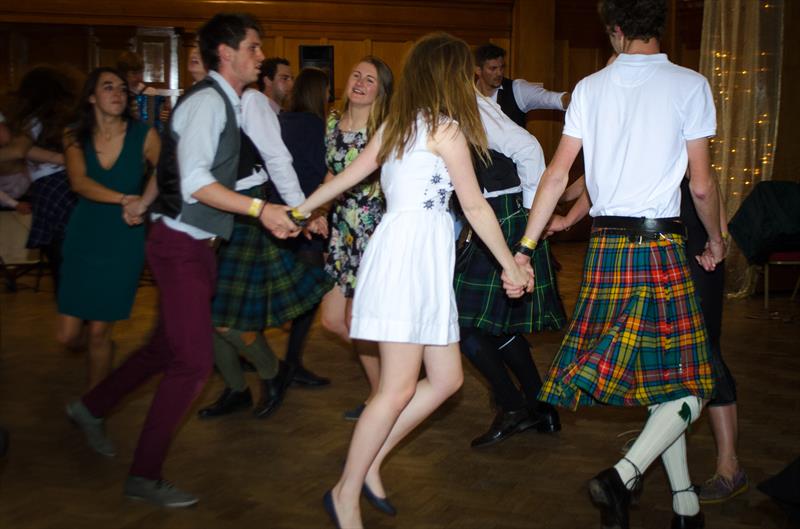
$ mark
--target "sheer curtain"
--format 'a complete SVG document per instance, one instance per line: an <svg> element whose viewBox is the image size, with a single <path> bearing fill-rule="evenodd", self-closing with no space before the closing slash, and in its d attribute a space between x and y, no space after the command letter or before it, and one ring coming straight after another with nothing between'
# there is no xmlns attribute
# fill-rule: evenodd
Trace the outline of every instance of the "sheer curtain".
<svg viewBox="0 0 800 529"><path fill-rule="evenodd" d="M717 136L711 142L711 164L719 183L728 220L736 212L742 201L759 181L771 179L778 123L781 78L784 0L705 0L701 49L700 70L709 80L717 111ZM755 276L740 253L734 247L726 263L728 287L736 292L734 296L748 295L755 286Z"/></svg>

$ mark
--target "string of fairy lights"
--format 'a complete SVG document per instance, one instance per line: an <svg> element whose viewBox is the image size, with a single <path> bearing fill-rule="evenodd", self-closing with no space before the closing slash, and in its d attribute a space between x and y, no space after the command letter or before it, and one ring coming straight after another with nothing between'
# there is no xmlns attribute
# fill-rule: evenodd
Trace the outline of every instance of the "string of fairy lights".
<svg viewBox="0 0 800 529"><path fill-rule="evenodd" d="M709 54L710 64L704 71L709 78L718 114L718 135L711 140L711 167L715 172L724 195L731 198L728 210L729 217L733 212L731 206L737 206L758 181L771 179L777 120L770 108L776 108L780 80L774 69L780 69L780 37L775 50L763 48L771 36L762 34L762 20L780 14L773 11L783 6L773 0L747 4L751 0L746 0L739 6L729 7L740 3L722 1L722 8L740 9L740 13L724 13L742 26L746 21L733 15L756 17L756 36L742 38L740 34L733 37L741 27L726 32L720 30Z"/></svg>

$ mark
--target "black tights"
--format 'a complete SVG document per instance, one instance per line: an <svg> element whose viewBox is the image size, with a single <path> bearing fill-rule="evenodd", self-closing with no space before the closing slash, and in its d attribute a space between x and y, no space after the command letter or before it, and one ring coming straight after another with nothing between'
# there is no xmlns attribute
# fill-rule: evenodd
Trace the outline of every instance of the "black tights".
<svg viewBox="0 0 800 529"><path fill-rule="evenodd" d="M489 383L497 405L505 411L514 411L537 403L537 396L542 384L541 379L530 353L530 345L522 335L507 335L495 336L471 327L461 327L461 349L464 354ZM509 368L520 384L521 390L513 381L509 373Z"/></svg>
<svg viewBox="0 0 800 529"><path fill-rule="evenodd" d="M313 322L319 303L310 310L294 319L292 323L287 346L287 351L285 360L291 367L299 367L303 365L302 356L304 344Z"/></svg>

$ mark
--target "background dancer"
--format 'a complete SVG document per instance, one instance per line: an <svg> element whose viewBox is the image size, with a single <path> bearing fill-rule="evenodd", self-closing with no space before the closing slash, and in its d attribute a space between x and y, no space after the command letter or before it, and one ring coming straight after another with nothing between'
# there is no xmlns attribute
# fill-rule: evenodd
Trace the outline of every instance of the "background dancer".
<svg viewBox="0 0 800 529"><path fill-rule="evenodd" d="M377 171L369 180L350 189L335 200L331 214L330 235L325 269L336 281L336 286L324 297L321 308L321 322L325 328L350 343L350 324L356 276L364 251L383 214L385 204ZM393 75L388 66L375 56L367 56L354 66L344 91L342 112L332 112L328 119L326 129L326 156L329 172L326 181L341 173L361 152L382 123L388 111L393 87ZM364 341L352 341L370 385L369 401L377 390L380 367L375 345ZM357 420L366 403L362 403L344 414L345 419Z"/></svg>

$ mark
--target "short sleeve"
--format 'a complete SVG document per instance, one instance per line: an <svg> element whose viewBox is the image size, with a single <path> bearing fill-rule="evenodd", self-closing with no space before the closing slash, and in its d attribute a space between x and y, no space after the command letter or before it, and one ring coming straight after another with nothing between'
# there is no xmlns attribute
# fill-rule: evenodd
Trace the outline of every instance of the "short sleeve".
<svg viewBox="0 0 800 529"><path fill-rule="evenodd" d="M701 83L693 92L687 100L684 109L684 113L683 136L686 141L715 136L716 132L716 113L713 99L708 82L703 78Z"/></svg>
<svg viewBox="0 0 800 529"><path fill-rule="evenodd" d="M584 83L581 80L576 86L572 94L571 101L567 109L565 117L565 122L563 130L563 134L573 137L583 139L582 106L584 105L583 92Z"/></svg>

